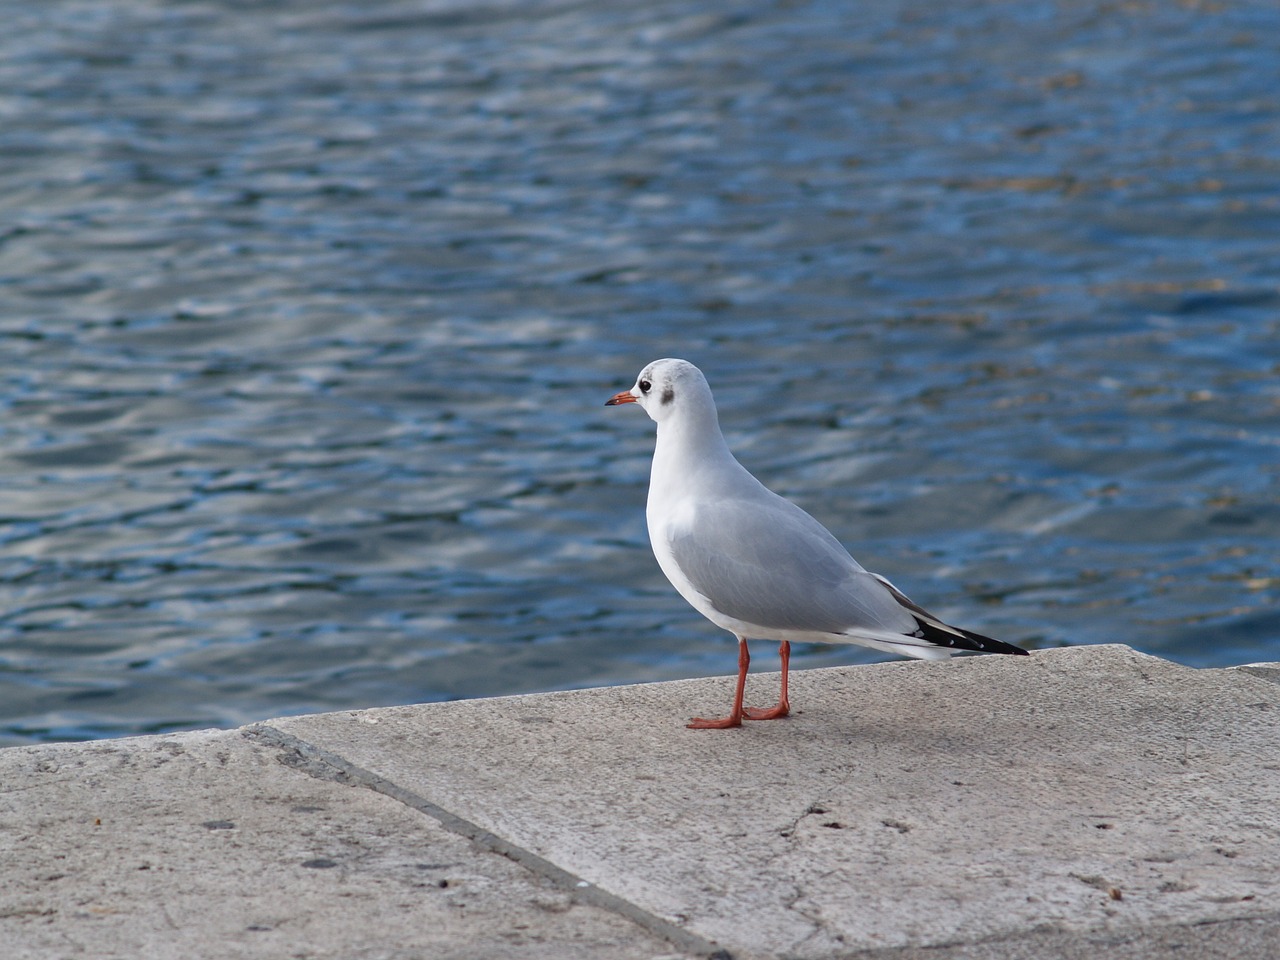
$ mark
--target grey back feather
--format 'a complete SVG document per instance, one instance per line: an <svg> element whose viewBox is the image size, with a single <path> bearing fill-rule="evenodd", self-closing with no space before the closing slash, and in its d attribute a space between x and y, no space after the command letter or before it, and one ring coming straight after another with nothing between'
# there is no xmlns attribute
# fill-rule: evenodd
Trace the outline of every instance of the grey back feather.
<svg viewBox="0 0 1280 960"><path fill-rule="evenodd" d="M863 569L825 528L796 505L770 492L766 498L715 500L699 499L691 527L667 530L672 553L682 572L719 612L742 621L773 629L856 635L859 629L908 634L918 629L915 620L876 577Z"/></svg>

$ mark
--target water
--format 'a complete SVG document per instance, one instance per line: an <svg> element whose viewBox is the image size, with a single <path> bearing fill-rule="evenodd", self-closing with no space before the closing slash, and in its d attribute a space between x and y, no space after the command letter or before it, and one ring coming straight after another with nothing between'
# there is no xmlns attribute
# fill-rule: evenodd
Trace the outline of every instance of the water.
<svg viewBox="0 0 1280 960"><path fill-rule="evenodd" d="M6 3L0 51L0 470L0 743L110 736L244 722L280 714L731 672L733 641L702 620L665 583L648 550L642 513L653 427L638 410L601 405L656 356L687 356L709 373L731 445L761 479L814 512L867 564L961 625L1032 646L1120 642L1194 666L1280 659L1277 480L1280 349L1280 62L1273 51L1280 13L1270 4L685 2L64 2ZM800 668L874 659L856 648L800 648Z"/></svg>

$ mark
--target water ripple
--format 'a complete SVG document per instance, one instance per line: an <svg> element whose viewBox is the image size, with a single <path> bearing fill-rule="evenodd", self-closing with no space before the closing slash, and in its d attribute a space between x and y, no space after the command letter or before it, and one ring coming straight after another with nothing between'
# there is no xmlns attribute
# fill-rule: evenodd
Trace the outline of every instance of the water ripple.
<svg viewBox="0 0 1280 960"><path fill-rule="evenodd" d="M641 416L600 406L650 358L685 354L713 377L729 442L759 476L821 517L864 560L940 612L982 631L1034 645L1120 641L1197 666L1276 659L1277 282L1277 12L1267 5L825 4L741 3L713 12L689 3L322 2L158 4L124 0L15 6L0 40L0 470L0 742L107 736L242 722L285 713L687 676L731 670L731 646L673 594L648 553L642 513L652 426ZM796 651L800 667L860 661L866 653L813 647Z"/></svg>

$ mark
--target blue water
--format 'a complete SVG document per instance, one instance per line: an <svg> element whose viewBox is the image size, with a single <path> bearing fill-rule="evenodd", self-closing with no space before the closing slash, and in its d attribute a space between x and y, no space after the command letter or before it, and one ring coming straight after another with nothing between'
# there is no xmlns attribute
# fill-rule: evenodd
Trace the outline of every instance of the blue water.
<svg viewBox="0 0 1280 960"><path fill-rule="evenodd" d="M684 355L708 373L730 443L756 475L818 516L867 564L955 623L1031 647L1118 642L1198 667L1280 659L1278 587L1280 420L1280 11L1272 4L937 3L451 2L53 2L7 5L0 45L0 743L102 737L246 722L280 714L731 672L733 640L699 618L665 582L648 549L642 516L653 427L638 409L602 406L652 358ZM797 668L870 661L868 651L813 646L796 651Z"/></svg>

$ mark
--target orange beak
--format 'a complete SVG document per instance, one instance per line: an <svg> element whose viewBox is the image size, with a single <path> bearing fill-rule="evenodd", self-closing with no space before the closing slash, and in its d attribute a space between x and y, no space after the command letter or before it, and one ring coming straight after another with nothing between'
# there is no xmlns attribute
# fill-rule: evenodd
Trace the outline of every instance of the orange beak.
<svg viewBox="0 0 1280 960"><path fill-rule="evenodd" d="M624 391L615 395L606 401L605 405L610 406L636 402L636 398L628 391Z"/></svg>

